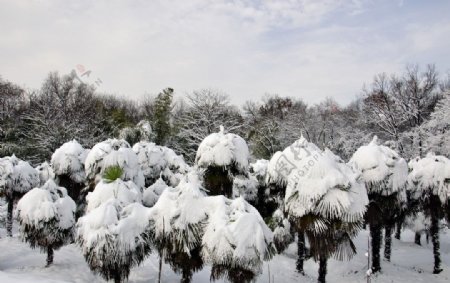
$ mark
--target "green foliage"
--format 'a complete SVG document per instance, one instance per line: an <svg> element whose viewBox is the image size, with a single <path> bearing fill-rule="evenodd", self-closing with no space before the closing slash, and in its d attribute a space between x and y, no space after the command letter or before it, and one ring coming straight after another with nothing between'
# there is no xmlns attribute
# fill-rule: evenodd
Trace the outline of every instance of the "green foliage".
<svg viewBox="0 0 450 283"><path fill-rule="evenodd" d="M174 90L171 88L166 88L160 93L158 95L155 100L154 110L153 125L153 129L156 135L155 140L156 145L165 145L171 133L171 127L170 118L172 107L173 94Z"/></svg>
<svg viewBox="0 0 450 283"><path fill-rule="evenodd" d="M122 168L121 167L116 165L117 166L111 166L105 169L103 176L102 176L105 182L109 183L113 182L118 179L122 179L121 178L124 172Z"/></svg>

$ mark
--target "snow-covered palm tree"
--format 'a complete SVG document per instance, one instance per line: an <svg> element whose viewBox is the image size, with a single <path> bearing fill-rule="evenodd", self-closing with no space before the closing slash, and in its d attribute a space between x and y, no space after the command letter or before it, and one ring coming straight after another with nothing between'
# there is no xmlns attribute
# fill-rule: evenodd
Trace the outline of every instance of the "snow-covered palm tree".
<svg viewBox="0 0 450 283"><path fill-rule="evenodd" d="M133 145L133 150L137 155L139 165L145 177L145 186L148 187L161 177L168 185L173 187L177 186L182 176L188 172L190 168L185 162L183 157L177 154L171 149L164 146L160 146L150 142L140 142Z"/></svg>
<svg viewBox="0 0 450 283"><path fill-rule="evenodd" d="M280 253L291 242L292 237L285 235L291 227L295 229L297 233L297 259L296 268L299 273L304 274L303 265L306 251L305 238L305 231L296 225L288 224L289 220L288 214L285 208L285 198L286 190L289 180L295 180L299 172L303 174L305 172L296 170L302 167L304 162L313 159L317 159L321 151L315 144L306 142L303 136L301 138L283 150L275 153L270 160L267 168L266 181L269 187L271 197L277 202L278 210L274 211L272 217L276 224L274 228L275 236L275 242Z"/></svg>
<svg viewBox="0 0 450 283"><path fill-rule="evenodd" d="M84 162L89 151L85 149L75 140L65 143L54 152L51 159L52 167L58 184L66 188L69 195L72 199L78 203L81 190L83 189L86 178L84 167Z"/></svg>
<svg viewBox="0 0 450 283"><path fill-rule="evenodd" d="M14 155L8 157L0 158L0 192L5 198L8 203L7 212L7 235L12 237L13 212L14 202L31 189L38 186L40 182L38 171L32 167L29 163L19 159Z"/></svg>
<svg viewBox="0 0 450 283"><path fill-rule="evenodd" d="M155 232L153 241L159 251L161 257L165 259L172 267L176 272L180 272L182 276L181 282L190 282L194 272L202 268L203 262L200 254L202 239L204 233L203 229L208 217L209 213L208 199L204 190L201 186L200 180L195 172L191 172L182 179L177 187L173 188L169 187L165 188L155 205L151 208L150 219L150 229Z"/></svg>
<svg viewBox="0 0 450 283"><path fill-rule="evenodd" d="M204 261L213 266L212 279L216 279L224 275L233 282L246 282L254 277L260 271L262 260L270 258L273 253L272 234L256 209L240 197L232 201L223 196L207 196L201 184L201 178L197 172L193 171L181 179L178 187L165 189L154 206L150 210L150 228L154 233L154 242L161 254L171 265L175 271L183 273L181 282L190 282L193 272L202 267ZM243 275L247 276L244 281Z"/></svg>
<svg viewBox="0 0 450 283"><path fill-rule="evenodd" d="M439 156L429 153L426 157L410 163L411 171L408 176L408 184L413 198L418 200L425 214L430 217L430 233L433 245L434 261L434 268L433 273L436 274L442 272L440 255L439 228L439 220L444 217L444 206L448 204L450 197L450 160L443 156Z"/></svg>
<svg viewBox="0 0 450 283"><path fill-rule="evenodd" d="M144 177L139 165L136 153L131 149L129 144L124 140L112 139L108 139L97 144L91 149L86 158L85 165L86 181L90 190L93 190L98 182L101 181L104 172L107 167L118 166L123 170L123 175L121 178L125 181L132 181L140 188L144 188Z"/></svg>
<svg viewBox="0 0 450 283"><path fill-rule="evenodd" d="M254 205L260 213L263 218L270 217L275 211L279 205L279 200L275 194L274 195L267 181L267 174L269 163L269 161L264 159L259 159L249 165L249 169L250 175L254 176L258 182L257 197Z"/></svg>
<svg viewBox="0 0 450 283"><path fill-rule="evenodd" d="M128 278L131 268L141 263L150 252L151 233L148 229L148 209L141 204L141 195L140 188L131 181L121 180L126 172L117 166L104 168L103 179L99 181L94 190L87 195L87 201L86 214L77 221L76 240L81 249L86 261L93 272L99 274L107 280L113 280L117 283L122 282Z"/></svg>
<svg viewBox="0 0 450 283"><path fill-rule="evenodd" d="M386 146L380 145L376 136L369 144L361 147L355 152L349 162L354 167L362 172L362 178L365 182L370 202L368 208L366 217L370 227L372 254L372 271L377 272L381 270L380 259L380 251L383 226L385 229L385 249L384 256L389 262L391 253L391 238L394 227L403 210L406 203L406 184L408 172L408 166L405 160L398 155L398 153Z"/></svg>
<svg viewBox="0 0 450 283"><path fill-rule="evenodd" d="M206 137L200 144L198 148L195 160L195 164L200 168L205 170L204 175L204 184L210 195L224 195L231 198L233 193L233 177L240 174L246 175L248 171L249 150L246 141L237 135L230 133L225 133L223 126L220 126L220 131L217 133L213 133Z"/></svg>
<svg viewBox="0 0 450 283"><path fill-rule="evenodd" d="M211 279L215 280L224 277L233 283L242 282L250 282L254 281L256 275L260 273L263 261L271 258L275 252L272 233L265 223L258 211L241 197L231 200L228 199L223 196L213 196L207 198L207 205L209 212L209 216L205 228L205 232L202 241L202 255L205 262L212 264Z"/></svg>
<svg viewBox="0 0 450 283"><path fill-rule="evenodd" d="M319 282L325 282L327 259L333 256L340 260L351 258L356 252L352 239L362 227L363 219L368 199L364 184L360 179L360 174L345 163L338 157L328 150L322 151L302 137L300 140L296 141L297 152L296 163L288 180L286 189L285 206L289 216L300 231L304 232L310 244L310 251L312 256L319 261Z"/></svg>
<svg viewBox="0 0 450 283"><path fill-rule="evenodd" d="M47 253L47 266L52 264L54 251L73 240L73 227L75 223L75 211L76 207L75 203L68 195L66 189L58 186L50 178L42 187L32 189L23 196L17 204L18 218L20 225L20 232L23 240L29 243L32 248L39 247L42 251Z"/></svg>

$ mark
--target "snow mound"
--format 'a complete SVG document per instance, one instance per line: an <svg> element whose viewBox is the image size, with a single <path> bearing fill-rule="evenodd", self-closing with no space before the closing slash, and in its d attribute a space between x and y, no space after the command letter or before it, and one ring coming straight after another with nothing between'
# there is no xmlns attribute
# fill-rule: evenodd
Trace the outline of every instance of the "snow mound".
<svg viewBox="0 0 450 283"><path fill-rule="evenodd" d="M197 151L195 162L199 167L205 168L211 165L215 166L226 167L235 165L238 170L242 172L246 171L248 166L249 150L246 141L237 135L230 133L225 134L223 126L220 127L220 132L211 134L204 139L200 144Z"/></svg>
<svg viewBox="0 0 450 283"><path fill-rule="evenodd" d="M74 140L65 143L54 152L51 159L52 166L55 174L58 175L69 175L72 180L76 183L83 183L86 177L84 169L84 163L87 156L88 151L81 146L76 140Z"/></svg>
<svg viewBox="0 0 450 283"><path fill-rule="evenodd" d="M398 155L395 151L383 145L379 145L376 135L369 144L365 146L361 146L353 155L349 162L354 167L362 172L362 176L367 185L369 193L375 192L386 196L403 190L406 185L408 173L408 166L405 160Z"/></svg>
<svg viewBox="0 0 450 283"><path fill-rule="evenodd" d="M409 164L410 168L410 173L408 176L408 185L409 189L412 193L414 198L419 198L428 192L439 197L442 203L445 203L450 197L450 160L444 156L434 155L433 153L429 153L425 158L412 160Z"/></svg>
<svg viewBox="0 0 450 283"><path fill-rule="evenodd" d="M87 179L95 181L96 183L100 181L101 176L106 168L113 166L120 166L124 171L124 175L123 177L125 181L131 180L140 188L144 188L144 177L139 165L138 158L127 142L123 140L113 139L110 139L96 144L88 154L86 158L85 169Z"/></svg>

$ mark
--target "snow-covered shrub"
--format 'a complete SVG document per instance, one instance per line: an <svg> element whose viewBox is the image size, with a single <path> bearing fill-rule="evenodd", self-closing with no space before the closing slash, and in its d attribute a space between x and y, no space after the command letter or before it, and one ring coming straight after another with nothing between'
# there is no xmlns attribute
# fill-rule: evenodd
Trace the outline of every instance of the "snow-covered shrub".
<svg viewBox="0 0 450 283"><path fill-rule="evenodd" d="M143 195L143 202L144 206L148 207L152 207L158 200L161 195L164 191L165 190L169 188L169 186L161 179L163 178L159 178L156 182L144 190Z"/></svg>
<svg viewBox="0 0 450 283"><path fill-rule="evenodd" d="M151 234L148 228L148 209L141 204L141 190L131 181L124 181L119 178L125 172L109 172L110 168L105 168L105 174L107 178L100 181L92 192L87 195L87 201L86 214L77 221L76 239L89 266L94 273L99 274L107 280L113 280L117 282L122 282L127 279L131 268L141 263L150 251L150 244Z"/></svg>
<svg viewBox="0 0 450 283"><path fill-rule="evenodd" d="M205 262L212 264L212 273L211 278L214 280L224 277L233 282L249 282L253 281L255 276L261 272L262 262L271 258L275 252L275 248L273 244L273 235L256 209L245 201L242 197L232 200L227 199L222 196L208 197L209 208L210 212L202 242L202 254Z"/></svg>
<svg viewBox="0 0 450 283"><path fill-rule="evenodd" d="M122 179L125 181L132 181L140 188L144 188L144 177L139 165L137 156L128 143L124 140L113 139L109 139L95 145L88 154L85 161L85 171L88 184L91 191L100 180L106 168L113 166L120 166L124 172Z"/></svg>
<svg viewBox="0 0 450 283"><path fill-rule="evenodd" d="M351 258L356 252L352 239L361 228L368 201L367 193L364 184L360 178L360 173L354 170L329 150L322 151L302 137L296 144L295 166L289 174L287 183L285 199L285 208L290 218L296 225L299 233L304 232L310 244L310 251L315 260L319 260L319 282L325 282L327 259L333 256L340 260Z"/></svg>
<svg viewBox="0 0 450 283"><path fill-rule="evenodd" d="M3 195L6 199L8 203L7 214L7 232L8 236L12 236L12 222L14 202L24 194L33 188L38 186L40 182L38 171L32 167L29 163L19 159L14 155L8 157L0 158L0 195Z"/></svg>
<svg viewBox="0 0 450 283"><path fill-rule="evenodd" d="M73 140L65 143L54 152L51 159L52 168L55 174L57 183L66 188L69 195L73 200L77 202L81 191L83 188L86 177L84 168L84 164L88 151L81 146L76 140Z"/></svg>
<svg viewBox="0 0 450 283"><path fill-rule="evenodd" d="M281 209L277 209L274 213L272 219L273 224L274 222L273 234L274 240L273 240L276 248L279 253L283 252L288 246L288 245L294 241L294 238L291 233L291 225L288 219L284 214ZM304 244L304 242L300 244Z"/></svg>
<svg viewBox="0 0 450 283"><path fill-rule="evenodd" d="M442 272L439 248L439 222L444 216L444 211L446 204L448 207L450 196L450 160L443 156L439 156L429 153L425 158L412 160L409 164L410 168L410 172L408 176L408 186L412 198L419 201L420 205L426 216L430 216L430 231L433 245L434 259L435 257L433 274Z"/></svg>
<svg viewBox="0 0 450 283"><path fill-rule="evenodd" d="M182 156L178 155L170 148L163 146L159 146L153 143L147 142L138 142L133 147L133 151L137 154L139 165L145 177L145 185L148 186L152 185L158 178L162 177L167 184L173 187L177 186L181 177L189 171L189 167L185 162Z"/></svg>
<svg viewBox="0 0 450 283"><path fill-rule="evenodd" d="M248 171L249 150L246 142L238 135L230 133L225 134L223 126L220 126L220 131L217 133L213 133L206 137L200 144L198 148L195 160L196 165L200 168L205 169L204 180L205 186L210 195L224 195L228 197L232 197L233 176L240 174L246 175Z"/></svg>
<svg viewBox="0 0 450 283"><path fill-rule="evenodd" d="M48 162L43 162L43 163L37 166L36 169L37 170L39 174L40 184L41 186L45 184L48 180L52 179L53 181L55 178L55 174L51 166Z"/></svg>
<svg viewBox="0 0 450 283"><path fill-rule="evenodd" d="M20 231L23 241L28 242L32 248L39 247L42 251L47 253L47 265L53 264L53 252L73 240L73 227L75 223L75 212L76 206L74 201L69 197L65 188L57 186L50 178L42 187L33 189L26 193L20 200L17 205L17 213L20 226Z"/></svg>
<svg viewBox="0 0 450 283"><path fill-rule="evenodd" d="M408 166L405 160L398 155L398 153L386 146L380 145L376 136L369 144L361 147L355 152L349 162L354 168L361 171L362 178L366 185L368 194L370 201L366 217L370 227L372 246L372 271L377 272L381 270L380 261L381 231L384 226L385 231L385 245L384 256L389 262L391 253L391 236L396 222L402 221L402 216L406 206L406 184L408 172Z"/></svg>
<svg viewBox="0 0 450 283"><path fill-rule="evenodd" d="M134 144L141 141L148 141L152 140L153 136L153 134L151 126L148 120L141 120L136 126L132 127L125 127L120 130L119 135L119 139L121 139L125 140L130 144Z"/></svg>

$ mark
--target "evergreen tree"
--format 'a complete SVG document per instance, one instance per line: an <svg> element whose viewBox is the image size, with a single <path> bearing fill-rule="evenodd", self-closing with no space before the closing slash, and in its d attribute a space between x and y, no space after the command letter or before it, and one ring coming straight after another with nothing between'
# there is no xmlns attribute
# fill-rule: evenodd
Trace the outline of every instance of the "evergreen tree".
<svg viewBox="0 0 450 283"><path fill-rule="evenodd" d="M73 240L73 227L75 223L75 211L76 207L75 203L68 195L66 189L62 187L58 187L53 180L48 180L42 187L33 189L26 193L20 200L17 205L19 224L20 222L20 231L23 241L28 242L33 249L39 247L42 251L47 253L47 266L52 265L54 251Z"/></svg>
<svg viewBox="0 0 450 283"><path fill-rule="evenodd" d="M154 110L152 122L153 124L153 129L155 133L155 143L158 145L165 145L167 142L171 134L171 115L173 95L174 90L171 88L165 88L156 98L154 104Z"/></svg>

